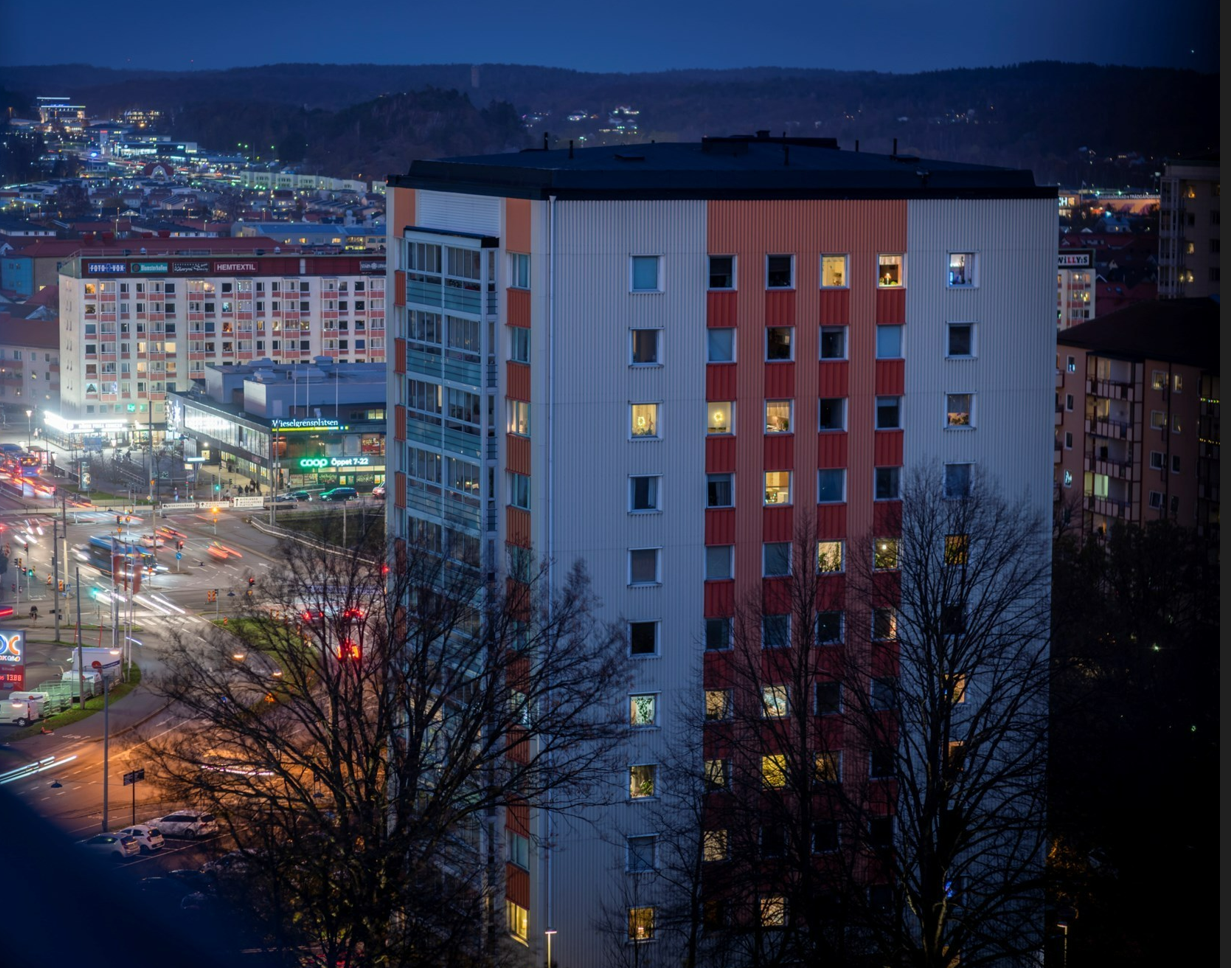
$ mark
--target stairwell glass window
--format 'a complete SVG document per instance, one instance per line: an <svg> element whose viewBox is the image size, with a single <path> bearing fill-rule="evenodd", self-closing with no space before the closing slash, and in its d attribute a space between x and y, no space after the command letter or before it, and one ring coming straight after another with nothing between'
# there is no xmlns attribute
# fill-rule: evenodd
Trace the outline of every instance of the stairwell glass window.
<svg viewBox="0 0 1231 968"><path fill-rule="evenodd" d="M710 328L706 330L707 352L707 363L730 363L735 361L735 330L731 328Z"/></svg>
<svg viewBox="0 0 1231 968"><path fill-rule="evenodd" d="M847 332L847 327L843 326L822 327L820 333L820 359L825 360L846 360Z"/></svg>
<svg viewBox="0 0 1231 968"><path fill-rule="evenodd" d="M766 260L766 289L790 289L794 287L793 260L793 255L767 255Z"/></svg>
<svg viewBox="0 0 1231 968"><path fill-rule="evenodd" d="M876 327L876 359L898 359L903 357L903 327L899 325L882 325Z"/></svg>
<svg viewBox="0 0 1231 968"><path fill-rule="evenodd" d="M659 561L660 549L652 548L650 549L635 549L629 551L629 585L656 585L660 583Z"/></svg>
<svg viewBox="0 0 1231 968"><path fill-rule="evenodd" d="M661 511L660 497L660 476L630 476L630 502L629 509L631 513L644 513Z"/></svg>
<svg viewBox="0 0 1231 968"><path fill-rule="evenodd" d="M659 405L655 403L630 404L630 434L633 439L657 439L659 435L658 428L658 413Z"/></svg>
<svg viewBox="0 0 1231 968"><path fill-rule="evenodd" d="M708 288L712 290L731 290L736 288L735 263L735 256L709 256Z"/></svg>
<svg viewBox="0 0 1231 968"><path fill-rule="evenodd" d="M899 288L904 286L904 255L898 254L880 254L878 258L878 269L877 282L878 288Z"/></svg>
<svg viewBox="0 0 1231 968"><path fill-rule="evenodd" d="M842 468L833 468L818 470L818 493L817 500L819 504L841 503L845 502L846 469Z"/></svg>
<svg viewBox="0 0 1231 968"><path fill-rule="evenodd" d="M733 475L728 473L707 475L707 508L714 508L732 507L734 502Z"/></svg>
<svg viewBox="0 0 1231 968"><path fill-rule="evenodd" d="M509 253L510 278L509 287L523 289L530 289L530 255L521 253Z"/></svg>
<svg viewBox="0 0 1231 968"><path fill-rule="evenodd" d="M976 272L977 261L975 252L955 252L949 254L948 281L948 286L952 288L973 288L977 285Z"/></svg>
<svg viewBox="0 0 1231 968"><path fill-rule="evenodd" d="M708 402L707 407L707 435L725 435L733 433L733 404L727 400L720 402Z"/></svg>
<svg viewBox="0 0 1231 968"><path fill-rule="evenodd" d="M821 263L820 282L821 288L844 288L848 287L847 258L845 254L821 255Z"/></svg>
<svg viewBox="0 0 1231 968"><path fill-rule="evenodd" d="M902 429L901 398L896 396L877 397L875 405L875 429L880 430L893 430Z"/></svg>
<svg viewBox="0 0 1231 968"><path fill-rule="evenodd" d="M946 397L945 427L950 428L972 429L974 425L973 415L974 395L970 393L948 393Z"/></svg>
<svg viewBox="0 0 1231 968"><path fill-rule="evenodd" d="M662 256L630 256L630 287L632 292L662 292Z"/></svg>
<svg viewBox="0 0 1231 968"><path fill-rule="evenodd" d="M947 357L957 359L974 357L974 323L948 323L947 328L947 336L946 353Z"/></svg>
<svg viewBox="0 0 1231 968"><path fill-rule="evenodd" d="M630 364L634 366L653 366L662 365L659 354L660 334L660 329L635 329L630 331L631 351L631 357Z"/></svg>

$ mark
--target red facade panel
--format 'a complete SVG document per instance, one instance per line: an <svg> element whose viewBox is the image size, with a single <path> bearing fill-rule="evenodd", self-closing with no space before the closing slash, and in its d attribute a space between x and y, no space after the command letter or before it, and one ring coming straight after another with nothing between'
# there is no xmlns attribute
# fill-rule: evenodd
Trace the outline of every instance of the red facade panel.
<svg viewBox="0 0 1231 968"><path fill-rule="evenodd" d="M875 431L874 458L875 466L901 466L903 459L903 431Z"/></svg>
<svg viewBox="0 0 1231 968"><path fill-rule="evenodd" d="M762 524L763 542L784 542L791 541L794 536L794 507L763 507ZM796 486L802 483L797 481Z"/></svg>
<svg viewBox="0 0 1231 968"><path fill-rule="evenodd" d="M875 378L876 394L881 395L900 395L904 393L904 360L896 359L892 360L877 360Z"/></svg>
<svg viewBox="0 0 1231 968"><path fill-rule="evenodd" d="M506 393L508 398L519 401L530 402L531 369L528 364L506 361Z"/></svg>
<svg viewBox="0 0 1231 968"><path fill-rule="evenodd" d="M765 380L764 384L766 399L786 399L795 397L795 363L767 363L765 367Z"/></svg>
<svg viewBox="0 0 1231 968"><path fill-rule="evenodd" d="M722 508L720 509L707 509L705 513L705 545L729 545L735 542L735 508Z"/></svg>
<svg viewBox="0 0 1231 968"><path fill-rule="evenodd" d="M526 475L530 475L530 438L509 434L506 438L506 457L507 469L511 472Z"/></svg>
<svg viewBox="0 0 1231 968"><path fill-rule="evenodd" d="M530 907L530 893L529 872L513 864L509 863L506 866L506 880L505 893L508 900L528 911Z"/></svg>
<svg viewBox="0 0 1231 968"><path fill-rule="evenodd" d="M817 527L817 536L819 540L845 540L847 536L847 504L826 504L818 505L816 513Z"/></svg>
<svg viewBox="0 0 1231 968"><path fill-rule="evenodd" d="M531 308L530 291L522 289L506 289L507 319L509 325L527 328L531 327Z"/></svg>
<svg viewBox="0 0 1231 968"><path fill-rule="evenodd" d="M876 294L876 314L875 321L877 325L890 324L902 324L906 322L906 293L904 289L897 288L895 289L877 289Z"/></svg>
<svg viewBox="0 0 1231 968"><path fill-rule="evenodd" d="M395 347L394 372L399 375L405 375L407 371L406 367L407 355L407 347L406 340L402 338L394 339Z"/></svg>
<svg viewBox="0 0 1231 968"><path fill-rule="evenodd" d="M403 508L407 507L406 492L407 479L405 473L399 471L394 474L394 505L399 508Z"/></svg>
<svg viewBox="0 0 1231 968"><path fill-rule="evenodd" d="M406 304L406 273L402 270L396 270L394 276L395 285L394 290L394 305L398 307L404 307Z"/></svg>
<svg viewBox="0 0 1231 968"><path fill-rule="evenodd" d="M821 291L819 295L819 324L825 326L850 324L850 289L831 289Z"/></svg>
<svg viewBox="0 0 1231 968"><path fill-rule="evenodd" d="M506 542L523 548L531 548L531 516L529 512L523 509L510 506L506 506Z"/></svg>
<svg viewBox="0 0 1231 968"><path fill-rule="evenodd" d="M406 428L407 412L405 407L398 404L395 408L395 426L394 439L399 442L406 442Z"/></svg>
<svg viewBox="0 0 1231 968"><path fill-rule="evenodd" d="M818 435L818 468L840 468L848 466L848 435L844 432L826 432Z"/></svg>
<svg viewBox="0 0 1231 968"><path fill-rule="evenodd" d="M711 436L706 438L706 473L730 473L736 470L736 438L729 436Z"/></svg>
<svg viewBox="0 0 1231 968"><path fill-rule="evenodd" d="M707 327L732 327L736 325L739 294L735 291L708 291L707 296Z"/></svg>
<svg viewBox="0 0 1231 968"><path fill-rule="evenodd" d="M734 615L735 589L735 581L706 581L704 585L704 617L729 617Z"/></svg>
<svg viewBox="0 0 1231 968"><path fill-rule="evenodd" d="M766 471L777 470L794 470L795 438L793 434L767 434L764 439L764 451L763 466ZM798 481L795 486L800 486Z"/></svg>
<svg viewBox="0 0 1231 968"><path fill-rule="evenodd" d="M766 290L765 295L765 326L794 326L796 318L796 290Z"/></svg>
<svg viewBox="0 0 1231 968"><path fill-rule="evenodd" d="M737 394L737 366L733 363L728 364L708 364L706 370L706 399L710 401L734 401Z"/></svg>
<svg viewBox="0 0 1231 968"><path fill-rule="evenodd" d="M878 536L889 537L901 536L901 528L902 506L900 501L879 501L874 504L874 534Z"/></svg>
<svg viewBox="0 0 1231 968"><path fill-rule="evenodd" d="M818 397L826 398L835 397L844 397L848 396L849 365L847 361L821 361L819 364Z"/></svg>

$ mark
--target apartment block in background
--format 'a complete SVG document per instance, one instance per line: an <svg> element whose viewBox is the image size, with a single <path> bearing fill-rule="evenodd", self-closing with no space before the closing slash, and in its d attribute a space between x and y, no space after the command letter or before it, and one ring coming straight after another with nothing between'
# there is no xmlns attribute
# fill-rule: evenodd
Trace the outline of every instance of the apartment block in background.
<svg viewBox="0 0 1231 968"><path fill-rule="evenodd" d="M839 150L831 140L759 135L689 143L540 151L416 163L389 181L389 289L394 295L394 348L389 387L390 532L403 538L431 535L443 553L497 574L526 551L562 564L583 558L609 617L628 622L627 686L634 712L621 766L610 778L611 806L593 809L583 822L557 822L550 856L536 849L546 820L534 811L510 811L505 905L510 935L526 948L525 965L543 964L546 930L559 966L606 964L612 935L597 924L606 909L638 894L638 874L654 863L656 833L647 808L669 740L704 706L700 687L727 662L735 605L782 583L777 563L803 521L815 521L818 539L871 555L855 541L893 522L905 471L933 461L959 491L972 479L1000 481L1015 494L1025 489L1048 515L1057 220L1055 190L1037 187L1030 173ZM613 920L620 947L662 937L654 898L643 895ZM848 642L872 634L851 622Z"/></svg>
<svg viewBox="0 0 1231 968"><path fill-rule="evenodd" d="M1220 162L1217 156L1210 159L1179 160L1166 162L1160 187L1159 298L1166 299L1207 296L1219 292L1220 250Z"/></svg>

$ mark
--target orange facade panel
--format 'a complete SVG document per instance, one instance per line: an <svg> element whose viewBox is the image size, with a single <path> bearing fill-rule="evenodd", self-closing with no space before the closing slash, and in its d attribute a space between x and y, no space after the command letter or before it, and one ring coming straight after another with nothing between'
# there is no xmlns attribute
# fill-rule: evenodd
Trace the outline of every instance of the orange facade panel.
<svg viewBox="0 0 1231 968"><path fill-rule="evenodd" d="M876 466L901 466L903 461L903 431L875 431L874 460Z"/></svg>
<svg viewBox="0 0 1231 968"><path fill-rule="evenodd" d="M786 399L795 397L795 363L767 363L765 367L764 390L766 399Z"/></svg>
<svg viewBox="0 0 1231 968"><path fill-rule="evenodd" d="M507 469L511 472L526 475L530 474L531 457L530 438L509 434L506 438L506 459Z"/></svg>
<svg viewBox="0 0 1231 968"><path fill-rule="evenodd" d="M531 216L532 210L530 199L506 198L504 202L505 206L505 246L507 251L527 254L531 252L532 238Z"/></svg>
<svg viewBox="0 0 1231 968"><path fill-rule="evenodd" d="M826 432L818 435L818 468L842 468L848 465L848 435L844 432Z"/></svg>
<svg viewBox="0 0 1231 968"><path fill-rule="evenodd" d="M394 439L399 442L406 442L407 411L405 407L401 405L396 405L394 410L395 418L395 426Z"/></svg>
<svg viewBox="0 0 1231 968"><path fill-rule="evenodd" d="M531 548L531 513L523 509L510 506L506 506L506 543L523 548Z"/></svg>
<svg viewBox="0 0 1231 968"><path fill-rule="evenodd" d="M848 396L849 370L849 365L847 361L821 361L819 365L818 390L818 397L825 398L833 398L844 397Z"/></svg>
<svg viewBox="0 0 1231 968"><path fill-rule="evenodd" d="M394 288L394 305L398 307L404 307L406 304L406 273L402 270L396 270L394 274L395 287Z"/></svg>
<svg viewBox="0 0 1231 968"><path fill-rule="evenodd" d="M506 361L506 394L511 399L530 403L531 375L531 369L528 364Z"/></svg>
<svg viewBox="0 0 1231 968"><path fill-rule="evenodd" d="M733 401L737 394L737 366L733 363L727 364L708 364L706 370L706 400L711 401Z"/></svg>
<svg viewBox="0 0 1231 968"><path fill-rule="evenodd" d="M394 339L395 347L394 372L399 375L405 375L407 371L407 347L406 340L400 337Z"/></svg>
<svg viewBox="0 0 1231 968"><path fill-rule="evenodd" d="M729 545L735 542L735 508L720 508L718 509L707 509L705 513L705 545Z"/></svg>
<svg viewBox="0 0 1231 968"><path fill-rule="evenodd" d="M764 449L763 466L766 471L779 470L794 470L795 438L794 434L767 434L764 438Z"/></svg>
<svg viewBox="0 0 1231 968"><path fill-rule="evenodd" d="M505 893L508 900L528 911L530 907L530 884L528 871L510 863L506 863L506 878Z"/></svg>
<svg viewBox="0 0 1231 968"><path fill-rule="evenodd" d="M531 327L531 294L529 290L511 288L506 290L507 316L508 325L526 328Z"/></svg>
<svg viewBox="0 0 1231 968"><path fill-rule="evenodd" d="M876 314L875 321L877 325L892 324L902 324L906 322L906 293L904 289L897 288L895 289L877 289L876 294Z"/></svg>
<svg viewBox="0 0 1231 968"><path fill-rule="evenodd" d="M734 615L735 605L735 581L706 581L704 585L704 617L730 617Z"/></svg>
<svg viewBox="0 0 1231 968"><path fill-rule="evenodd" d="M709 291L707 295L707 327L736 327L738 308L738 291Z"/></svg>
<svg viewBox="0 0 1231 968"><path fill-rule="evenodd" d="M816 513L817 527L817 536L819 540L845 540L847 536L847 506L844 502L839 504L826 504L818 505Z"/></svg>
<svg viewBox="0 0 1231 968"><path fill-rule="evenodd" d="M400 508L406 508L407 504L406 496L407 480L406 476L404 472L399 471L394 474L394 506Z"/></svg>
<svg viewBox="0 0 1231 968"><path fill-rule="evenodd" d="M706 473L730 473L735 471L737 450L735 438L729 435L724 436L711 436L706 438Z"/></svg>
<svg viewBox="0 0 1231 968"><path fill-rule="evenodd" d="M849 324L850 318L850 289L828 289L820 291L819 300L819 323L824 326L843 325Z"/></svg>
<svg viewBox="0 0 1231 968"><path fill-rule="evenodd" d="M765 326L794 326L796 318L796 290L766 290L765 295Z"/></svg>
<svg viewBox="0 0 1231 968"><path fill-rule="evenodd" d="M876 360L875 382L876 394L881 395L900 395L904 393L904 360L898 359Z"/></svg>

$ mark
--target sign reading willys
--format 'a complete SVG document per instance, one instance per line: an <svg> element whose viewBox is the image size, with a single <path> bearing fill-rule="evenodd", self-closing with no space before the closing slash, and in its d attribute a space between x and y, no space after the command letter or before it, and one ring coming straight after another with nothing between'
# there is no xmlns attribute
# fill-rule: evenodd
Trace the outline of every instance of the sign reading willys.
<svg viewBox="0 0 1231 968"><path fill-rule="evenodd" d="M87 262L83 274L88 276L112 274L124 274L128 271L127 262Z"/></svg>
<svg viewBox="0 0 1231 968"><path fill-rule="evenodd" d="M210 270L210 263L207 261L176 261L171 263L171 270L173 273L196 274L208 274Z"/></svg>
<svg viewBox="0 0 1231 968"><path fill-rule="evenodd" d="M1058 268L1065 269L1095 268L1095 249L1067 249L1059 252L1058 257Z"/></svg>
<svg viewBox="0 0 1231 968"><path fill-rule="evenodd" d="M250 261L248 262L214 262L214 272L219 273L254 273L258 271L258 263Z"/></svg>

